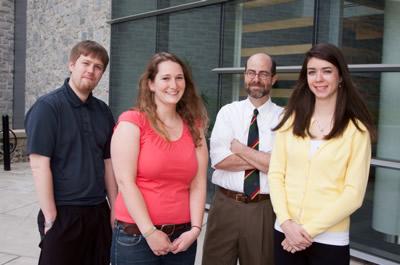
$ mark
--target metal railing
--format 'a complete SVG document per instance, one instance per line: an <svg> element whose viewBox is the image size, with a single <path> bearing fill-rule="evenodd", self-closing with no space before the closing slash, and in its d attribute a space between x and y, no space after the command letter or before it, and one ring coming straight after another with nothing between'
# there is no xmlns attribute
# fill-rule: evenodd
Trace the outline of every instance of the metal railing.
<svg viewBox="0 0 400 265"><path fill-rule="evenodd" d="M400 64L350 64L348 65L350 72L400 72ZM242 74L244 71L244 67L225 67L221 68L215 68L210 71L220 74ZM297 73L301 71L301 66L277 66L277 73Z"/></svg>
<svg viewBox="0 0 400 265"><path fill-rule="evenodd" d="M11 170L11 153L15 151L17 144L17 137L15 133L9 128L9 116L7 115L3 115L2 118L2 130L0 131L0 135L2 135L2 146L0 149L0 153L3 157L4 170L7 171Z"/></svg>

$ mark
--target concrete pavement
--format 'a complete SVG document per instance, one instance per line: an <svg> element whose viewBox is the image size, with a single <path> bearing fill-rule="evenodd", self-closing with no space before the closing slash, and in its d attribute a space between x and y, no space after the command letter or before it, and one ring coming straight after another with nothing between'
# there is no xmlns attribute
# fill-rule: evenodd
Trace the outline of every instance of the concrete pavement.
<svg viewBox="0 0 400 265"><path fill-rule="evenodd" d="M39 252L39 236L36 223L36 218L39 208L34 186L32 175L28 163L15 163L11 165L11 171L4 171L2 164L0 171L0 265L36 265L38 260ZM201 258L205 227L204 228L198 240L198 249L196 259L196 265L201 265ZM368 264L352 261L351 265L357 265Z"/></svg>
<svg viewBox="0 0 400 265"><path fill-rule="evenodd" d="M39 235L36 228L36 216L39 209L30 170L28 163L17 163L11 165L11 171L4 171L1 164L0 177L0 264L15 265L32 265L37 264L37 258L39 254L39 249L37 245L39 242Z"/></svg>
<svg viewBox="0 0 400 265"><path fill-rule="evenodd" d="M36 265L38 261L38 257L40 252L38 245L40 238L37 230L36 219L39 208L34 186L32 175L28 163L16 163L11 165L11 171L4 171L2 164L0 171L0 261L0 265ZM198 251L196 259L196 264L200 264L202 245L204 234L203 232L200 237Z"/></svg>

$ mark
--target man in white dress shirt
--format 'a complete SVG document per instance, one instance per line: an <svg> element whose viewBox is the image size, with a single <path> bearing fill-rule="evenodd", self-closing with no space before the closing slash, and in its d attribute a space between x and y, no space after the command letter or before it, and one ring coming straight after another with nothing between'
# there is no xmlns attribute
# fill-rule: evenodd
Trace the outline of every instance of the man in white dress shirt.
<svg viewBox="0 0 400 265"><path fill-rule="evenodd" d="M208 215L208 220L203 252L203 265L236 265L239 259L240 265L258 265L273 264L273 226L275 218L269 196L269 190L267 180L267 175L273 140L271 129L277 124L282 108L271 102L270 95L271 88L277 79L276 72L276 64L269 55L262 53L251 55L247 62L244 75L244 84L248 95L247 99L229 104L222 107L217 116L210 140L210 154L212 165L215 169L211 180L217 187L213 203ZM250 195L245 193L245 176L250 171L257 171L257 184L259 188ZM249 129L255 118L258 129L258 148L248 146Z"/></svg>

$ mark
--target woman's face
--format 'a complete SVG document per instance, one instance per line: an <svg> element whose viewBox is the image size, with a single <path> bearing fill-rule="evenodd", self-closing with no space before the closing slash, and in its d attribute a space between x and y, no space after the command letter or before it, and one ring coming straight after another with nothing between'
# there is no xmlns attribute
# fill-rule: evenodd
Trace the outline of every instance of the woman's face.
<svg viewBox="0 0 400 265"><path fill-rule="evenodd" d="M183 71L181 66L177 63L170 61L163 61L158 66L158 72L155 77L153 81L149 81L149 89L155 93L155 102L158 106L160 104L169 105L171 104L176 105L182 97L184 93L185 89L185 79Z"/></svg>
<svg viewBox="0 0 400 265"><path fill-rule="evenodd" d="M338 70L336 66L327 61L313 57L308 61L307 68L307 79L308 85L310 89L315 96L316 100L336 100L338 87L341 80Z"/></svg>

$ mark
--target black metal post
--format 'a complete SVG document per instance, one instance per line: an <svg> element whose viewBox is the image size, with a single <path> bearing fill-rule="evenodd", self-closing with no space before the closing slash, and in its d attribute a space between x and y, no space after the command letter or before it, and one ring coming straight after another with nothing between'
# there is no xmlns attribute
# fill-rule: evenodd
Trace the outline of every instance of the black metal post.
<svg viewBox="0 0 400 265"><path fill-rule="evenodd" d="M9 171L11 170L10 165L10 148L9 129L9 119L8 115L3 115L2 118L2 122L3 142L3 157L4 169L5 171Z"/></svg>

